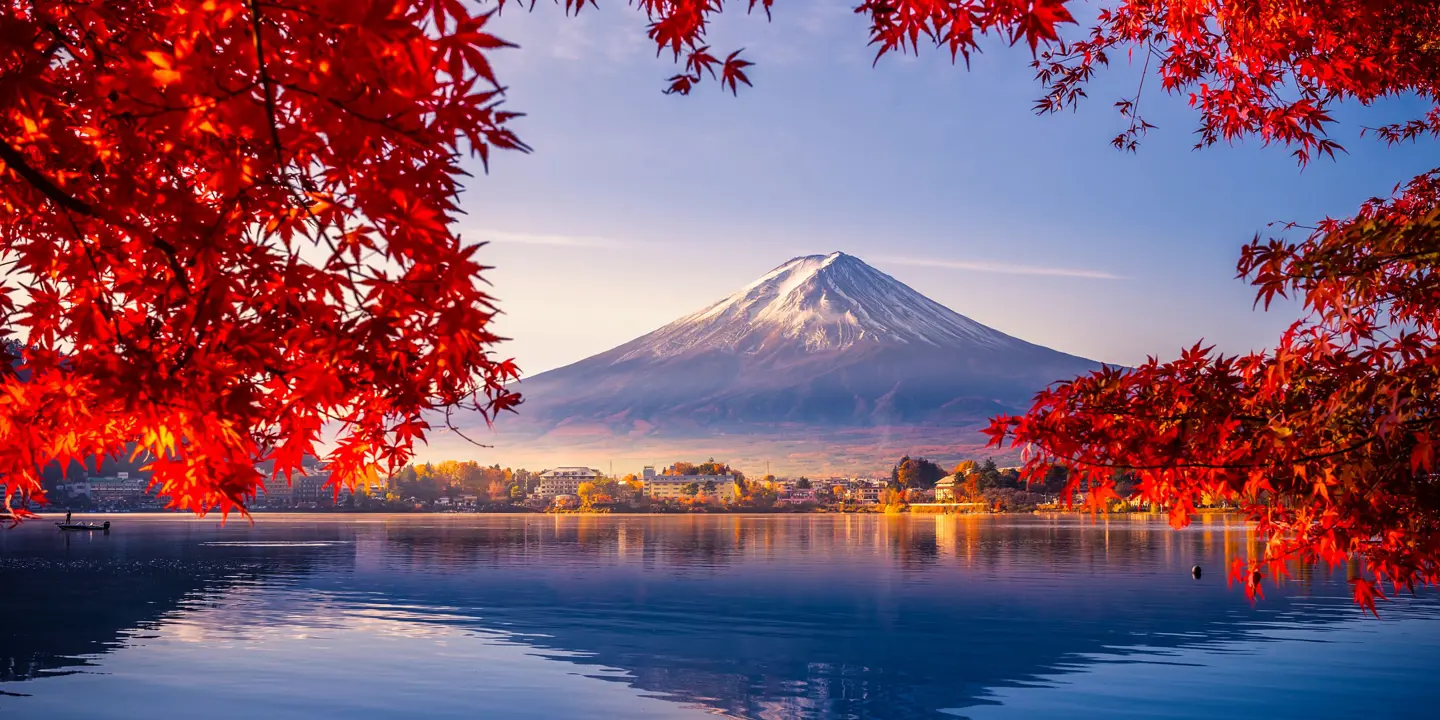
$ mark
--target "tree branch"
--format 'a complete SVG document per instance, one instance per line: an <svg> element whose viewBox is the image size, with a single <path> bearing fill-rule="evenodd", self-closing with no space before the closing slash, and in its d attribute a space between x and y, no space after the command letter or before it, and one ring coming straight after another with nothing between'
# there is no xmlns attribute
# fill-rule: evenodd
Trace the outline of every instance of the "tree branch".
<svg viewBox="0 0 1440 720"><path fill-rule="evenodd" d="M0 137L0 159L21 177L60 207L91 217L97 217L94 209L87 203L76 198L57 186L43 174L30 166L22 154L5 140Z"/></svg>
<svg viewBox="0 0 1440 720"><path fill-rule="evenodd" d="M93 206L73 196L58 186L42 173L30 166L22 154L5 140L0 137L0 159L18 175L59 207L78 214L107 222L112 222L96 211ZM188 293L189 287L188 276L178 259L177 249L168 241L148 231L152 245L164 254L175 277L181 281ZM124 224L114 223L129 230Z"/></svg>
<svg viewBox="0 0 1440 720"><path fill-rule="evenodd" d="M261 82L264 90L264 97L272 145L275 151L277 164L283 169L284 163L283 148L280 138L276 118L275 85L268 72L262 38L261 11L257 0L250 0L249 4L252 12L251 22Z"/></svg>

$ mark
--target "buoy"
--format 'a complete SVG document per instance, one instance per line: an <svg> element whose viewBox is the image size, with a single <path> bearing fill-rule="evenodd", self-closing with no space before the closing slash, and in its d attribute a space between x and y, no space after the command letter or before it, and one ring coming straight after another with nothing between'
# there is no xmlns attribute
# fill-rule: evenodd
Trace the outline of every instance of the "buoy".
<svg viewBox="0 0 1440 720"><path fill-rule="evenodd" d="M1201 567L1198 564L1192 567L1192 577L1196 579L1201 579L1203 572Z"/></svg>

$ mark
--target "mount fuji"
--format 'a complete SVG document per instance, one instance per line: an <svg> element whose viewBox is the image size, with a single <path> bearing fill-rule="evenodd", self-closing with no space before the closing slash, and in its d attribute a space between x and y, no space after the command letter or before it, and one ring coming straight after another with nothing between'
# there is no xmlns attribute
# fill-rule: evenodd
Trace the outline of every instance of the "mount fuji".
<svg viewBox="0 0 1440 720"><path fill-rule="evenodd" d="M853 256L837 252L793 258L721 301L604 353L519 381L524 400L517 415L497 420L496 450L505 455L539 457L566 451L586 457L666 459L670 453L690 452L736 460L776 460L783 471L788 459L803 465L822 457L827 465L864 465L866 456L930 450L943 458L979 445L978 429L990 415L1025 408L1034 393L1051 383L1099 368L1099 363L1022 341L954 312Z"/></svg>

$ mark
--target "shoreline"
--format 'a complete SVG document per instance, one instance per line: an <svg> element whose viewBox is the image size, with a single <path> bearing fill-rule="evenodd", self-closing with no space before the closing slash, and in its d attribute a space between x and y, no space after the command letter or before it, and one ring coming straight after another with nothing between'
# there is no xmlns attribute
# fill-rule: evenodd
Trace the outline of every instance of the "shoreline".
<svg viewBox="0 0 1440 720"><path fill-rule="evenodd" d="M291 509L250 511L249 517L294 515L299 516L453 516L460 517L524 515L562 517L664 517L721 516L813 516L834 515L857 516L952 516L956 517L1041 516L1145 517L1166 518L1168 513L1161 511L1092 512L1081 510L1053 510L962 512L859 510L776 510L749 509L651 512L641 511L549 511L535 510L459 512L445 511ZM189 511L147 510L116 510L73 512L73 517L181 517L200 520L221 515L217 510L202 516ZM1222 516L1245 517L1234 509L1199 509L1191 518ZM41 512L26 522L51 521L64 518L64 512ZM232 512L229 516L246 518L242 513Z"/></svg>

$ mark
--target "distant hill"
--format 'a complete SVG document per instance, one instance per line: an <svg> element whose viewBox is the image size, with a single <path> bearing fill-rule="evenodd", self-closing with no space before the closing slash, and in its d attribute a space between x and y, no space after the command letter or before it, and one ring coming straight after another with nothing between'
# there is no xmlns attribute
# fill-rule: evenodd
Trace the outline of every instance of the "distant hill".
<svg viewBox="0 0 1440 720"><path fill-rule="evenodd" d="M994 413L1023 409L1036 391L1051 383L1099 368L1099 363L1019 340L948 309L851 255L836 253L793 258L723 300L604 353L522 380L517 386L525 398L519 415L500 418L493 454L508 459L554 457L594 463L610 458L667 458L679 452L723 458L731 462L770 460L776 469L832 464L837 471L893 461L897 453L927 451L942 457L974 454L980 441L976 428Z"/></svg>

